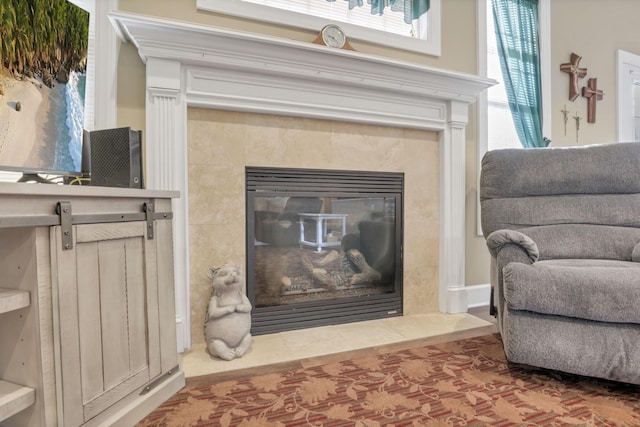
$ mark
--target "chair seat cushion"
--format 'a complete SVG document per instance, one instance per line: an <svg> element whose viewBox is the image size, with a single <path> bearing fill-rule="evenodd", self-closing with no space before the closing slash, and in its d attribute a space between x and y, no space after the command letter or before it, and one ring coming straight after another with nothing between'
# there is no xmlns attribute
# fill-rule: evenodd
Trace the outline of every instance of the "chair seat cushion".
<svg viewBox="0 0 640 427"><path fill-rule="evenodd" d="M507 307L511 310L524 310L538 313L572 317L597 321L640 324L640 263L635 262L593 259L563 259L542 261L529 265L518 263L510 263L503 268L504 288L504 297Z"/></svg>

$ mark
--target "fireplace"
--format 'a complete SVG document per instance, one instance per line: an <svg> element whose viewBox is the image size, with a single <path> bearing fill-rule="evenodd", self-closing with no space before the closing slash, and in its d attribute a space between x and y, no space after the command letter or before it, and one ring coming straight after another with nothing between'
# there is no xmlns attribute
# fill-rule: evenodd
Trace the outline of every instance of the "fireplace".
<svg viewBox="0 0 640 427"><path fill-rule="evenodd" d="M465 263L465 152L470 140L465 137L469 108L480 92L496 82L477 76L358 52L330 49L310 43L115 11L108 15L122 41L133 43L146 67L146 138L145 148L147 188L181 191L181 198L174 202L174 241L178 348L183 349L202 341L203 300L210 291L205 266L228 260L244 260L244 245L245 215L228 215L229 211L244 212L244 201L225 200L227 187L242 198L243 165L405 171L404 228L411 231L404 235L403 315L440 311L452 313L466 312ZM264 143L264 127L257 127L248 139L246 128L220 157L221 165L199 164L219 148L212 140L226 133L192 116L218 120L221 111L268 114L295 118L334 121L338 137L321 141L317 151L305 143L320 137L313 129L290 145L273 138ZM292 145L304 145L304 162L296 163L284 155ZM385 129L405 129L397 143L388 144ZM366 139L376 139L374 144L361 137L365 124L376 128ZM243 157L241 166L227 167L229 157ZM187 155L188 144L202 147L203 151ZM355 132L341 128L336 122L348 124ZM253 144L240 153L238 147ZM201 189L212 190L203 197ZM212 177L214 171L226 172Z"/></svg>
<svg viewBox="0 0 640 427"><path fill-rule="evenodd" d="M252 315L252 334L261 334L402 315L402 202L404 174L395 173L304 169L247 167L246 171L247 241L247 292L254 308Z"/></svg>

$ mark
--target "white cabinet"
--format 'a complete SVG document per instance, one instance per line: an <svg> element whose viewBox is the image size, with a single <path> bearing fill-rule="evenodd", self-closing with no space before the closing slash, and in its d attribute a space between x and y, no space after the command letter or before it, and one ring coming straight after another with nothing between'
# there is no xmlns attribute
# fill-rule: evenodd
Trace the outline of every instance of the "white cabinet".
<svg viewBox="0 0 640 427"><path fill-rule="evenodd" d="M37 287L38 276L35 241L38 233L32 228L0 228L0 406L0 425L6 426L19 425L28 425L24 413L42 413L45 396L38 392L42 390L40 375L46 361L39 357L41 353L40 340L38 336L40 319L37 302L39 295ZM50 364L51 372L54 364Z"/></svg>
<svg viewBox="0 0 640 427"><path fill-rule="evenodd" d="M63 426L132 425L178 390L184 386L184 375L178 366L176 341L171 200L177 193L141 190L32 184L0 184L0 423L3 427L20 426Z"/></svg>

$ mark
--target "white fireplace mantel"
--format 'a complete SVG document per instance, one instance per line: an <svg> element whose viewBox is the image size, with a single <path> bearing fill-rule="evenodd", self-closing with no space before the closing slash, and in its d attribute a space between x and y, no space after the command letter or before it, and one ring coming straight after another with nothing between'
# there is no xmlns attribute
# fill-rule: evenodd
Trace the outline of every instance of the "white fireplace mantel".
<svg viewBox="0 0 640 427"><path fill-rule="evenodd" d="M439 310L450 313L464 312L467 308L464 270L465 260L465 130L468 120L468 105L476 100L477 94L496 82L476 76L442 70L352 51L331 49L320 45L114 11L110 18L120 38L135 45L146 67L146 180L148 189L179 190L182 196L174 208L177 324L180 350L190 347L189 290L187 143L187 107L191 106L356 122L436 131L440 133L440 160Z"/></svg>

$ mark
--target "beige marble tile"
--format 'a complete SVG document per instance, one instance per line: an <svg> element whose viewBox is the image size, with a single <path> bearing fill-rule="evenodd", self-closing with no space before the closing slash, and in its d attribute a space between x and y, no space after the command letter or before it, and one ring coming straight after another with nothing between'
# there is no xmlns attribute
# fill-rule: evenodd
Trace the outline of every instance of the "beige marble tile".
<svg viewBox="0 0 640 427"><path fill-rule="evenodd" d="M211 294L211 287L205 282L192 282L190 284L190 294L191 292L190 305L191 337L193 345L204 343L204 336L203 329L206 310Z"/></svg>
<svg viewBox="0 0 640 427"><path fill-rule="evenodd" d="M331 140L332 134L332 130L331 121L304 118L282 117L278 124L280 129L281 142L295 150L300 149L304 150L309 149L321 151L325 151Z"/></svg>
<svg viewBox="0 0 640 427"><path fill-rule="evenodd" d="M232 239L226 239L223 242L220 236L226 233L226 227L214 224L206 224L202 225L190 225L190 246L199 250L190 252L190 281L200 281L205 279L209 268L215 266L222 266L228 263L231 263L244 266L245 262L244 246L240 245Z"/></svg>
<svg viewBox="0 0 640 427"><path fill-rule="evenodd" d="M189 168L189 224L223 224L227 227L236 230L240 229L244 230L245 218L244 183L244 168L232 167L221 167L199 164L192 164Z"/></svg>
<svg viewBox="0 0 640 427"><path fill-rule="evenodd" d="M437 312L438 308L438 295L437 284L437 267L420 267L404 273L404 281L406 286L403 292L403 311L410 315L427 314Z"/></svg>
<svg viewBox="0 0 640 427"><path fill-rule="evenodd" d="M403 171L405 160L402 129L358 124L358 125L335 122L331 145L333 153L333 162L338 169L367 170L376 170L394 172Z"/></svg>
<svg viewBox="0 0 640 427"><path fill-rule="evenodd" d="M288 362L319 356L386 345L473 329L491 325L491 323L465 313L452 315L440 313L431 313L422 315L406 316L293 331L257 336L249 352L241 358L230 361L224 361L210 357L204 344L195 345L180 356L180 364L187 377L193 377L215 373L228 372L239 369L259 367L277 363Z"/></svg>
<svg viewBox="0 0 640 427"><path fill-rule="evenodd" d="M230 263L243 266L245 265L245 256L244 233L232 234L224 223L220 224L214 224L194 225L190 226L190 246L197 249L190 252L190 260L191 280L198 280L206 275L209 267L216 266L222 266Z"/></svg>
<svg viewBox="0 0 640 427"><path fill-rule="evenodd" d="M245 263L245 257L244 234L239 238L225 222L220 223L206 224L201 225L195 224L190 224L190 263L190 300L191 334L192 344L204 343L203 328L205 311L211 295L211 282L207 275L209 268L222 266L228 263L239 265L244 269Z"/></svg>
<svg viewBox="0 0 640 427"><path fill-rule="evenodd" d="M404 312L412 315L436 312L438 308L438 274L439 192L438 175L439 133L342 122L206 109L189 108L188 113L189 217L192 343L203 344L202 325L211 287L205 275L209 267L232 261L245 266L245 217L244 166L297 167L327 169L375 170L405 173L404 217L406 229L404 247Z"/></svg>
<svg viewBox="0 0 640 427"><path fill-rule="evenodd" d="M199 120L191 120L189 113L187 124L188 142L187 146L189 164L200 164L224 166L233 163L244 164L244 147L243 143L246 139L247 126L239 118L238 113L232 113L215 110L210 110L198 114Z"/></svg>

